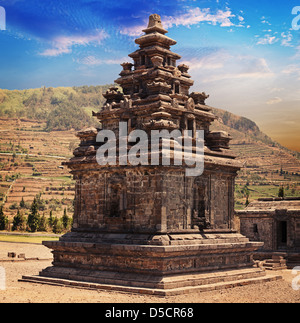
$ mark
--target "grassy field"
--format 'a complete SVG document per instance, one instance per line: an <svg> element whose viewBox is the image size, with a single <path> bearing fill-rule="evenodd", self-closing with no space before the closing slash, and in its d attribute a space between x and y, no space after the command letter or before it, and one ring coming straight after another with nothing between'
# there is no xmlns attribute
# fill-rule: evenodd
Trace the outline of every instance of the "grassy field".
<svg viewBox="0 0 300 323"><path fill-rule="evenodd" d="M273 185L249 185L247 186L249 193L248 199L250 203L255 200L262 198L273 198L278 197L278 194L280 186L277 183L276 187L273 183ZM243 191L244 185L236 185L235 194L235 209L239 210L245 208L246 197ZM284 197L299 197L299 189L297 184L287 184L283 185L284 189Z"/></svg>
<svg viewBox="0 0 300 323"><path fill-rule="evenodd" d="M58 241L59 239L59 237L48 236L44 235L43 236L33 235L26 235L28 234L20 235L13 234L9 235L3 234L0 233L0 242L8 242L27 243L42 244L42 241Z"/></svg>

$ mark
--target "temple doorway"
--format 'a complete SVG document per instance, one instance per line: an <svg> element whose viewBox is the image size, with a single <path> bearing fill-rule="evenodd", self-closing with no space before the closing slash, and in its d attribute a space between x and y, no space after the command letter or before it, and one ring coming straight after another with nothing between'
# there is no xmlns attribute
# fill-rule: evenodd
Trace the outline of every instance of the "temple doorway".
<svg viewBox="0 0 300 323"><path fill-rule="evenodd" d="M278 249L282 249L286 248L287 244L287 221L279 221L277 227L277 241Z"/></svg>

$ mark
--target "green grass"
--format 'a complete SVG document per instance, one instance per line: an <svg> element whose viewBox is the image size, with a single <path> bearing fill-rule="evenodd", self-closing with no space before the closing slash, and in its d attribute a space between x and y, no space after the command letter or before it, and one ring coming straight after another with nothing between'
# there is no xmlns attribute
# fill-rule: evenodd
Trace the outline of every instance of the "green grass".
<svg viewBox="0 0 300 323"><path fill-rule="evenodd" d="M279 186L277 187L278 186L264 185L266 186L249 185L248 187L250 191L250 196L252 199L256 199L266 197L277 197L278 195Z"/></svg>
<svg viewBox="0 0 300 323"><path fill-rule="evenodd" d="M272 185L249 185L248 188L250 194L249 196L249 200L250 204L251 202L260 198L273 198L278 197L279 185L278 186ZM241 193L241 191L244 186L245 185L238 185L236 186L235 195L235 209L237 210L244 209L246 200L245 196ZM289 189L288 190L284 184L284 189L285 197L291 197L300 196L300 191L294 188L293 190L293 185L291 184Z"/></svg>
<svg viewBox="0 0 300 323"><path fill-rule="evenodd" d="M42 241L58 241L59 239L59 237L55 237L39 236L34 236L23 234L25 235L8 235L0 234L0 242L8 242L27 243L42 244Z"/></svg>

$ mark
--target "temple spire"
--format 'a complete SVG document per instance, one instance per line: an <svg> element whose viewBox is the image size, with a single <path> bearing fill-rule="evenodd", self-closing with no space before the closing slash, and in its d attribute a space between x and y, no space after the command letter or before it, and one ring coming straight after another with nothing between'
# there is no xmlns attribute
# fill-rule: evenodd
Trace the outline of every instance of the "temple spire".
<svg viewBox="0 0 300 323"><path fill-rule="evenodd" d="M163 28L161 21L161 17L157 14L153 14L149 16L149 20L148 27L142 31L145 32L147 34L155 32L160 32L158 33L164 34L168 32L168 31Z"/></svg>

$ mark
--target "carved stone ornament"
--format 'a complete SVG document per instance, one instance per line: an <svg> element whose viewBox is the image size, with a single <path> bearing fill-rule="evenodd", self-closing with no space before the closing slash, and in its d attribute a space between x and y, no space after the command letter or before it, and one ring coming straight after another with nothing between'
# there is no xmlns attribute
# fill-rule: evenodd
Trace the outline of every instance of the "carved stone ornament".
<svg viewBox="0 0 300 323"><path fill-rule="evenodd" d="M173 74L175 77L180 77L182 73L181 72L178 68L175 68Z"/></svg>
<svg viewBox="0 0 300 323"><path fill-rule="evenodd" d="M180 64L182 65L178 65L178 69L183 73L187 73L189 69L189 66L185 64Z"/></svg>
<svg viewBox="0 0 300 323"><path fill-rule="evenodd" d="M179 108L179 103L177 99L175 98L173 98L172 101L172 107L177 108Z"/></svg>
<svg viewBox="0 0 300 323"><path fill-rule="evenodd" d="M131 72L132 68L134 65L131 63L125 62L120 65L122 66L124 71L126 71Z"/></svg>
<svg viewBox="0 0 300 323"><path fill-rule="evenodd" d="M133 108L132 107L132 99L131 101L130 96L125 95L124 98L125 99L120 102L120 108L129 109Z"/></svg>
<svg viewBox="0 0 300 323"><path fill-rule="evenodd" d="M161 21L161 17L157 14L153 14L149 16L149 19L148 28L155 26L157 26L161 28L163 28L162 25Z"/></svg>
<svg viewBox="0 0 300 323"><path fill-rule="evenodd" d="M163 65L163 58L159 56L154 56L150 58L152 59L151 60L154 66L155 67L159 67Z"/></svg>
<svg viewBox="0 0 300 323"><path fill-rule="evenodd" d="M210 97L209 96L209 94L208 96L205 92L199 93L201 92L194 92L189 95L194 99L194 100L196 104L200 104L205 105L205 100Z"/></svg>
<svg viewBox="0 0 300 323"><path fill-rule="evenodd" d="M186 109L189 111L194 111L195 107L195 103L193 99L194 98L189 98L186 103Z"/></svg>

